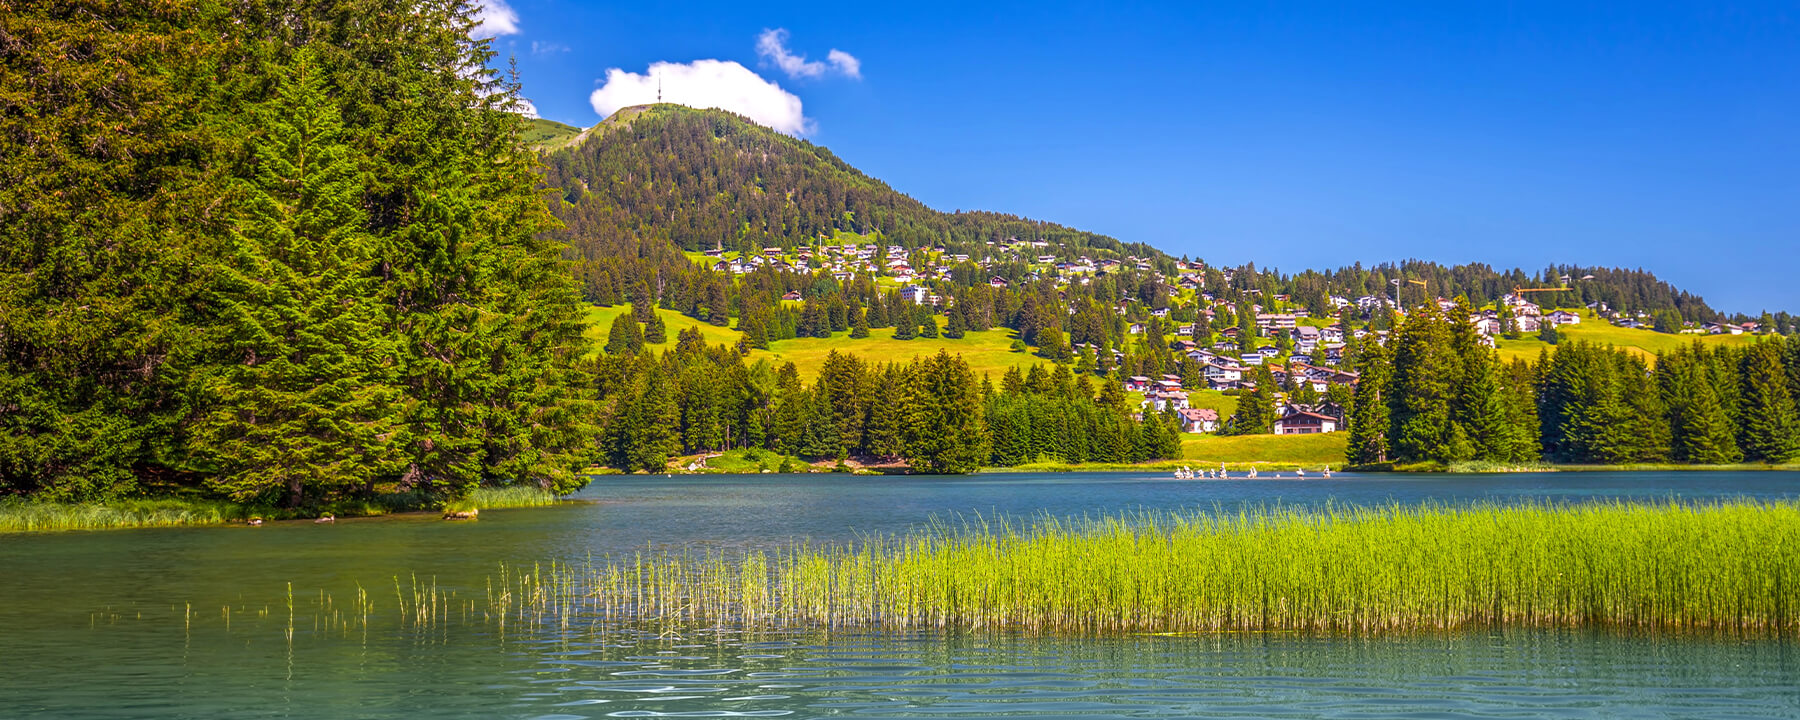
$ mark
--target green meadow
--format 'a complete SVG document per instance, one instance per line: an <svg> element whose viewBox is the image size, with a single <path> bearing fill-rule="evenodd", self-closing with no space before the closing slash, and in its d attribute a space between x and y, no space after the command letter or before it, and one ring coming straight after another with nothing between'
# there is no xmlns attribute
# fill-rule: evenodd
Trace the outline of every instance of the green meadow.
<svg viewBox="0 0 1800 720"><path fill-rule="evenodd" d="M847 331L835 332L828 338L797 338L771 342L768 350L753 350L747 360L767 359L773 364L793 362L803 377L814 377L831 351L854 354L868 362L908 361L916 357L929 357L942 349L962 356L977 376L988 374L996 381L1011 367L1023 368L1046 361L1030 353L1011 351L1014 333L1007 328L970 332L960 339L938 338L934 339L894 340L892 328L872 329L869 338L852 339ZM718 327L671 310L657 309L666 326L666 343L646 345L659 351L673 348L679 331L697 326L708 345L735 345L742 335L730 327ZM600 352L614 319L629 310L622 304L610 307L590 306L587 313L588 334L595 344L594 352ZM944 318L937 319L942 327Z"/></svg>
<svg viewBox="0 0 1800 720"><path fill-rule="evenodd" d="M60 503L16 499L0 500L0 533L218 525L258 518L269 520L307 520L324 516L355 517L442 510L478 510L549 505L561 501L554 493L533 486L479 487L464 498L450 501L435 500L418 493L388 493L364 500L346 500L322 507L299 509L257 506L213 500L181 498L131 499L94 503Z"/></svg>
<svg viewBox="0 0 1800 720"><path fill-rule="evenodd" d="M1327 466L1340 467L1344 464L1348 432L1307 435L1262 435L1228 436L1189 434L1183 436L1181 464L1189 464L1198 467L1226 464L1235 469L1317 469Z"/></svg>
<svg viewBox="0 0 1800 720"><path fill-rule="evenodd" d="M1589 310L1581 310L1582 320L1580 324L1557 327L1559 338L1563 340L1577 340L1623 348L1643 357L1647 361L1653 362L1656 354L1687 346L1697 340L1712 347L1724 346L1741 347L1757 342L1759 337L1751 335L1679 335L1656 332L1652 330L1618 327L1596 316ZM1503 360L1507 362L1517 359L1535 362L1541 353L1551 347L1537 338L1535 334L1527 333L1517 340L1497 339L1496 346Z"/></svg>
<svg viewBox="0 0 1800 720"><path fill-rule="evenodd" d="M666 341L661 344L646 344L651 348L661 351L671 349L675 346L679 332L690 327L698 327L708 345L724 344L735 345L742 335L729 327L718 327L675 311L658 308L656 312L664 322L666 330ZM628 305L622 304L608 307L590 305L587 309L586 319L588 324L586 334L594 342L593 353L601 352L614 319L630 310Z"/></svg>
<svg viewBox="0 0 1800 720"><path fill-rule="evenodd" d="M933 339L895 340L892 328L871 329L869 338L851 339L847 331L835 333L829 338L798 338L772 342L767 354L777 362L793 362L804 377L816 375L830 351L854 354L869 362L905 362L917 357L930 357L941 349L962 356L976 376L988 375L997 383L1008 369L1049 362L1030 353L1012 351L1013 331L1006 329L967 332L961 339L937 338ZM935 318L942 327L943 318Z"/></svg>

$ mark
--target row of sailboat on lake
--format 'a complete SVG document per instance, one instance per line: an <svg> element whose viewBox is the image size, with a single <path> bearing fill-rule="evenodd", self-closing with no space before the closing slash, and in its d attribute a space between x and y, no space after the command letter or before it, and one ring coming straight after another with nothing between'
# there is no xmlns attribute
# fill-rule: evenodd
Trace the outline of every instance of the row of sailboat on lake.
<svg viewBox="0 0 1800 720"><path fill-rule="evenodd" d="M1231 477L1222 463L1218 470L1201 469L1197 471L1187 466L1183 466L1175 470L1173 475L1175 479L1230 479ZM1243 477L1250 479L1258 479L1258 471L1253 467ZM1321 469L1324 478L1330 479L1332 473L1328 465ZM1294 476L1301 478L1308 477L1303 469L1296 469ZM1273 476L1279 478L1284 477L1278 473Z"/></svg>

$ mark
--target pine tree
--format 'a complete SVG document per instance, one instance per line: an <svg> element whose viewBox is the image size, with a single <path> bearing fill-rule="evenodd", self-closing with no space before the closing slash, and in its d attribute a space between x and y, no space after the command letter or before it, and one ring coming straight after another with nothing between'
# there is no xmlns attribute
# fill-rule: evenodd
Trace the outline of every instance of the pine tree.
<svg viewBox="0 0 1800 720"><path fill-rule="evenodd" d="M1403 462L1426 460L1446 461L1455 459L1458 449L1452 439L1454 428L1451 407L1454 389L1451 381L1460 374L1448 327L1439 316L1435 305L1427 304L1415 310L1403 323L1390 342L1394 344L1394 368L1389 400L1392 429L1390 436L1392 459Z"/></svg>
<svg viewBox="0 0 1800 720"><path fill-rule="evenodd" d="M958 307L952 309L949 313L948 321L943 333L944 337L951 339L960 339L965 336L967 329L967 323L964 317L965 313L959 303Z"/></svg>
<svg viewBox="0 0 1800 720"><path fill-rule="evenodd" d="M1097 403L1102 407L1111 411L1116 414L1122 415L1129 410L1128 404L1121 379L1115 372L1103 379Z"/></svg>
<svg viewBox="0 0 1800 720"><path fill-rule="evenodd" d="M870 325L867 319L866 311L858 310L853 313L853 321L851 328L849 337L853 339L863 339L869 337Z"/></svg>
<svg viewBox="0 0 1800 720"><path fill-rule="evenodd" d="M294 58L263 117L266 133L256 144L257 177L247 185L248 207L236 230L234 253L224 261L216 300L222 307L233 362L216 368L204 385L213 398L212 408L196 426L193 447L218 469L207 485L237 500L274 500L277 493L288 506L299 506L309 492L326 496L358 487L370 477L393 470L386 438L391 431L390 406L397 399L388 375L396 353L381 331L383 314L373 301L373 240L362 231L363 215L356 202L362 187L344 144L342 126L312 52L303 50Z"/></svg>
<svg viewBox="0 0 1800 720"><path fill-rule="evenodd" d="M767 315L761 308L747 307L740 317L738 330L742 333L745 344L752 348L768 350L770 340ZM610 348L611 342L609 337L609 347L608 352L613 352Z"/></svg>
<svg viewBox="0 0 1800 720"><path fill-rule="evenodd" d="M1008 368L1003 375L1001 386L1001 391L1008 394L1019 394L1025 392L1025 384L1024 377L1019 367L1015 365Z"/></svg>
<svg viewBox="0 0 1800 720"><path fill-rule="evenodd" d="M794 454L805 458L816 459L834 457L842 452L828 388L821 382L804 395L806 399L804 410L805 421L801 439Z"/></svg>
<svg viewBox="0 0 1800 720"><path fill-rule="evenodd" d="M1800 455L1800 418L1796 417L1795 404L1787 386L1786 372L1782 360L1782 349L1777 342L1761 342L1746 349L1740 359L1741 399L1740 445L1746 459L1774 463L1788 462Z"/></svg>
<svg viewBox="0 0 1800 720"><path fill-rule="evenodd" d="M936 339L939 335L939 327L934 313L927 311L921 313L919 337L930 339Z"/></svg>
<svg viewBox="0 0 1800 720"><path fill-rule="evenodd" d="M643 341L638 324L630 312L626 312L615 317L609 329L607 342L604 347L605 352L615 355L631 354L640 351Z"/></svg>
<svg viewBox="0 0 1800 720"><path fill-rule="evenodd" d="M890 364L882 373L874 389L864 429L864 453L881 458L893 458L901 456L904 451L904 438L902 429L905 418L905 380L897 366Z"/></svg>
<svg viewBox="0 0 1800 720"><path fill-rule="evenodd" d="M908 317L900 317L896 319L894 332L892 337L897 340L910 340L915 339L919 325L914 322Z"/></svg>
<svg viewBox="0 0 1800 720"><path fill-rule="evenodd" d="M830 456L860 448L864 432L863 428L868 412L868 385L867 372L862 361L854 356L832 350L827 356L820 370L815 390L824 397L830 412L826 419L832 431Z"/></svg>
<svg viewBox="0 0 1800 720"><path fill-rule="evenodd" d="M1786 339L1783 352L1783 362L1790 396L1800 403L1800 333Z"/></svg>
<svg viewBox="0 0 1800 720"><path fill-rule="evenodd" d="M887 315L885 304L877 297L869 306L866 311L867 319L867 323L870 328L881 328L886 327L890 324Z"/></svg>
<svg viewBox="0 0 1800 720"><path fill-rule="evenodd" d="M1275 394L1276 384L1267 364L1255 367L1253 378L1255 389L1239 396L1236 411L1226 423L1222 434L1237 435L1265 434L1273 432L1275 418Z"/></svg>
<svg viewBox="0 0 1800 720"><path fill-rule="evenodd" d="M792 369L792 363L787 363L781 368L768 433L768 449L787 455L798 455L806 443L811 397L799 381L797 371Z"/></svg>
<svg viewBox="0 0 1800 720"><path fill-rule="evenodd" d="M1459 414L1457 422L1466 432L1473 451L1467 458L1500 462L1512 460L1511 429L1512 418L1509 406L1511 395L1504 388L1496 353L1478 345L1465 360L1463 378L1456 401Z"/></svg>
<svg viewBox="0 0 1800 720"><path fill-rule="evenodd" d="M966 362L941 350L934 357L916 363L908 373L908 392L905 402L904 452L910 467L921 472L939 474L960 474L975 471L989 455L980 394Z"/></svg>
<svg viewBox="0 0 1800 720"><path fill-rule="evenodd" d="M1508 461L1523 462L1541 460L1544 451L1540 443L1540 432L1537 399L1536 371L1528 362L1516 359L1507 368L1505 390L1509 394L1508 411L1509 420L1506 439L1508 451L1503 457Z"/></svg>
<svg viewBox="0 0 1800 720"><path fill-rule="evenodd" d="M643 330L642 339L642 344L655 344L660 345L667 343L667 332L665 324L659 313L651 312Z"/></svg>
<svg viewBox="0 0 1800 720"><path fill-rule="evenodd" d="M1620 350L1613 354L1618 369L1617 386L1624 412L1618 420L1615 432L1619 435L1613 443L1618 449L1616 462L1633 463L1652 463L1667 462L1671 456L1671 431L1667 420L1668 412L1655 385L1650 369L1641 358Z"/></svg>
<svg viewBox="0 0 1800 720"><path fill-rule="evenodd" d="M1094 374L1097 369L1096 357L1091 347L1084 347L1076 354L1076 358L1074 366L1074 372L1078 375L1084 377Z"/></svg>
<svg viewBox="0 0 1800 720"><path fill-rule="evenodd" d="M1703 345L1696 344L1666 356L1658 364L1659 384L1663 389L1671 417L1673 456L1679 461L1697 464L1720 464L1736 462L1743 457L1736 444L1732 426L1719 400L1709 367L1708 354Z"/></svg>
<svg viewBox="0 0 1800 720"><path fill-rule="evenodd" d="M1392 366L1385 348L1371 341L1364 349L1359 360L1359 378L1348 422L1350 434L1346 451L1346 462L1351 465L1365 465L1388 462L1390 450L1388 435L1391 429L1389 414L1391 373Z"/></svg>

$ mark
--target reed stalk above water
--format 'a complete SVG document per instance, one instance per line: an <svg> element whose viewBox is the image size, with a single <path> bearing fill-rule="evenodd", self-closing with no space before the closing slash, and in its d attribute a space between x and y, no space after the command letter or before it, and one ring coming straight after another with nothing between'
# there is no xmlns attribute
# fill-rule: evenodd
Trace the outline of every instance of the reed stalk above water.
<svg viewBox="0 0 1800 720"><path fill-rule="evenodd" d="M1393 632L1478 627L1597 627L1791 634L1800 628L1800 504L1731 502L1710 505L1620 504L1390 508L1116 517L1093 521L1041 520L1024 527L995 522L932 530L849 545L803 546L736 557L667 555L583 566L557 566L512 597L544 597L562 612L572 602L607 616L687 624L980 629L1087 634L1243 631Z"/></svg>

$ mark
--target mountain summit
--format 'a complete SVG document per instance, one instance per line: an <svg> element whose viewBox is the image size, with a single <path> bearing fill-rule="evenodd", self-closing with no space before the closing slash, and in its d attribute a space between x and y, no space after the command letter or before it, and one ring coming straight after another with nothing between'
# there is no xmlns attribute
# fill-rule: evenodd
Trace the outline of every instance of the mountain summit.
<svg viewBox="0 0 1800 720"><path fill-rule="evenodd" d="M1050 255L1160 255L1148 246L1123 244L1111 237L996 212L939 212L854 168L822 146L776 132L733 113L659 104L624 108L561 147L546 151L546 186L560 190L564 203L558 211L574 236L607 235L621 229L640 237L660 237L685 250L755 250L771 246L791 246L842 233L858 234L905 247L943 246L953 252L967 252L990 241L1043 240ZM597 229L589 223L600 219L622 227Z"/></svg>

